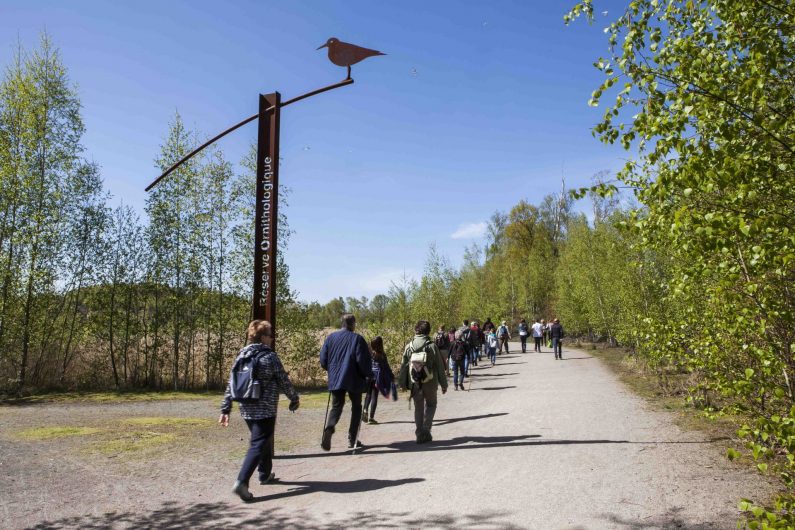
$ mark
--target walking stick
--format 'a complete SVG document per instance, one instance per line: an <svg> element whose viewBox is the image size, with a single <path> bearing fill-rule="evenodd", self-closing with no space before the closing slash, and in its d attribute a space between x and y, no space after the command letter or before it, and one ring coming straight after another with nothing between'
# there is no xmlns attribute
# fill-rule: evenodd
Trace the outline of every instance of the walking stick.
<svg viewBox="0 0 795 530"><path fill-rule="evenodd" d="M359 440L359 434L361 430L361 427L363 423L363 410L361 415L360 413L360 420L356 433L354 440L352 451L352 455L354 455L357 448L358 438Z"/></svg>
<svg viewBox="0 0 795 530"><path fill-rule="evenodd" d="M329 410L330 405L331 393L330 391L329 393L327 407L324 420L323 432L321 434L321 444L322 442L322 438L326 428Z"/></svg>

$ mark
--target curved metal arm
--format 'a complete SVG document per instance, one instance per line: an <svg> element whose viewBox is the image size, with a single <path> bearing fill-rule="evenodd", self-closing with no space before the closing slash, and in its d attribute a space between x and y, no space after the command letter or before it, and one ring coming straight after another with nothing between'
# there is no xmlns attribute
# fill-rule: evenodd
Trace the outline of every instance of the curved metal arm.
<svg viewBox="0 0 795 530"><path fill-rule="evenodd" d="M257 118L259 114L254 115L234 125L202 144L186 155L164 172L148 186L144 190L149 191L163 179L183 164L205 148L226 135ZM281 103L280 108L307 98L333 89L353 84L354 80L349 78L344 81L315 90L296 97ZM274 107L272 107L266 110L270 110Z"/></svg>

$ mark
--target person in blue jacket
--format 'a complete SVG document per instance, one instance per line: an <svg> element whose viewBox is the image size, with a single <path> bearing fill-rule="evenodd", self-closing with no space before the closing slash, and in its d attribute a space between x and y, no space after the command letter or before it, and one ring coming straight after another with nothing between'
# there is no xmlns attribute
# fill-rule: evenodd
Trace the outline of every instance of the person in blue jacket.
<svg viewBox="0 0 795 530"><path fill-rule="evenodd" d="M327 337L320 351L320 364L328 373L328 388L331 395L331 409L323 433L321 444L322 449L328 452L331 448L331 439L341 415L347 394L351 402L352 415L348 433L348 447L353 449L358 437L358 431L362 414L362 395L367 389L367 381L373 377L369 347L363 337L355 332L355 316L347 313L342 316L342 328ZM362 447L362 443L357 443L357 447Z"/></svg>

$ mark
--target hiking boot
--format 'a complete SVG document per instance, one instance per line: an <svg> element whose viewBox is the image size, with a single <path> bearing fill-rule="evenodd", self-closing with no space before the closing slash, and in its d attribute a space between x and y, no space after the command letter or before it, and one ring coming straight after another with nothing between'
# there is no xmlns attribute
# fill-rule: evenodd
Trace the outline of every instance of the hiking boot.
<svg viewBox="0 0 795 530"><path fill-rule="evenodd" d="M368 414L367 412L363 412L362 415L362 421L366 423L368 422Z"/></svg>
<svg viewBox="0 0 795 530"><path fill-rule="evenodd" d="M261 474L260 473L259 479L260 485L264 485L269 484L275 481L276 480L275 476L275 472L271 472L267 477Z"/></svg>
<svg viewBox="0 0 795 530"><path fill-rule="evenodd" d="M251 502L254 498L253 494L250 493L246 484L239 480L234 483L232 492L237 495L245 502Z"/></svg>
<svg viewBox="0 0 795 530"><path fill-rule="evenodd" d="M459 388L457 384L455 385L454 386L454 390L457 391L459 390Z"/></svg>
<svg viewBox="0 0 795 530"><path fill-rule="evenodd" d="M367 422L368 424L373 425L378 424L378 423L374 418L370 418Z"/></svg>
<svg viewBox="0 0 795 530"><path fill-rule="evenodd" d="M334 428L324 428L321 444L321 448L325 451L331 451L331 439L334 432Z"/></svg>

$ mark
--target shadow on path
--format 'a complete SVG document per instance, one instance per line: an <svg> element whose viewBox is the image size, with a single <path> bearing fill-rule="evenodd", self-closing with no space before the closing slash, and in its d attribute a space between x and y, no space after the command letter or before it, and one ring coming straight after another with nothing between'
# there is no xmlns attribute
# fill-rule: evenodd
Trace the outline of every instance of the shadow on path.
<svg viewBox="0 0 795 530"><path fill-rule="evenodd" d="M516 386L500 386L498 387L477 387L470 390L476 391L479 390L489 391L502 390L517 388Z"/></svg>
<svg viewBox="0 0 795 530"><path fill-rule="evenodd" d="M471 421L507 415L506 411L501 413L493 413L480 415L436 420L433 423L434 426L446 425L463 421ZM404 421L396 420L394 421L389 421L379 422L379 424L414 424L414 421Z"/></svg>
<svg viewBox="0 0 795 530"><path fill-rule="evenodd" d="M519 436L467 436L448 439L437 439L427 444L418 444L414 441L401 441L383 445L372 445L364 447L358 454L363 455L398 454L404 452L427 451L441 451L492 448L504 448L530 446L580 445L615 444L640 445L697 444L708 444L727 439L721 437L704 440L664 441L641 441L598 439L573 440L569 439L551 440L528 440L532 438L540 438L542 435L523 435ZM349 454L348 451L339 452L275 455L274 460L286 460L338 456Z"/></svg>
<svg viewBox="0 0 795 530"><path fill-rule="evenodd" d="M109 530L121 528L172 529L186 528L204 530L223 528L234 528L250 530L265 528L289 528L295 530L328 530L358 526L367 521L384 528L408 528L417 526L416 515L407 510L403 512L393 512L379 511L376 516L372 512L352 511L343 516L330 514L316 514L311 511L262 506L248 507L239 501L183 504L165 502L159 508L139 513L129 512L77 516L42 522L28 528L38 530L61 530L78 528L92 530ZM451 513L441 513L422 518L423 527L472 529L519 530L523 528L505 521L513 512L507 511L486 511L469 514Z"/></svg>
<svg viewBox="0 0 795 530"><path fill-rule="evenodd" d="M594 357L568 357L560 359L566 361L573 360L583 360L594 359Z"/></svg>
<svg viewBox="0 0 795 530"><path fill-rule="evenodd" d="M518 375L520 374L517 372L512 372L510 373L477 373L471 374L471 377L476 377L479 379L484 378L500 377Z"/></svg>
<svg viewBox="0 0 795 530"><path fill-rule="evenodd" d="M291 485L296 487L283 492L262 496L256 496L251 503L256 503L281 499L317 492L336 493L344 494L349 493L358 493L371 491L408 484L423 482L425 478L408 478L396 480L364 479L348 481L277 481L273 485Z"/></svg>
<svg viewBox="0 0 795 530"><path fill-rule="evenodd" d="M722 523L686 521L678 515L683 509L674 507L662 514L649 516L643 519L622 517L615 514L603 514L601 517L610 523L608 527L636 530L666 529L679 528L685 528L689 530L718 530L735 526L737 517L735 514L729 513L723 514L726 521ZM717 513L712 516L718 520ZM728 527L727 523L732 525Z"/></svg>

